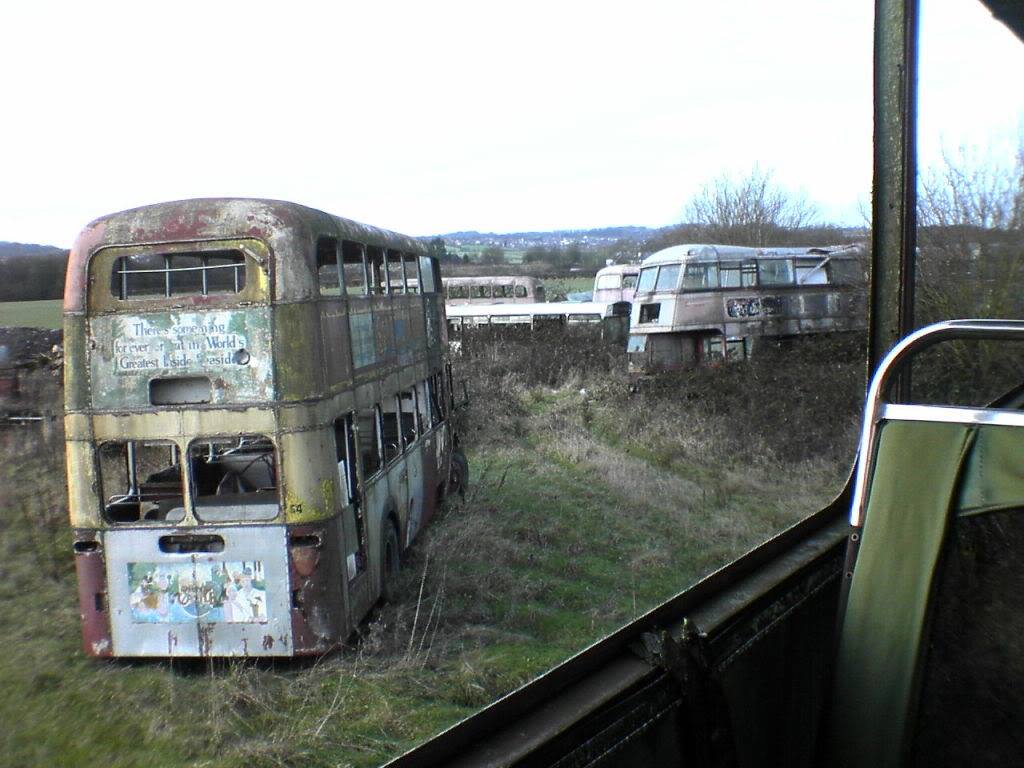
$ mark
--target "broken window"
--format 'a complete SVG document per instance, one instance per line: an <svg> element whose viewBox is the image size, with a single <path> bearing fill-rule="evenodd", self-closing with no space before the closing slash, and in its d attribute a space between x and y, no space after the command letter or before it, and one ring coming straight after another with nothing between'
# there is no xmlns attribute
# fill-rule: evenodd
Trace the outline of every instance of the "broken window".
<svg viewBox="0 0 1024 768"><path fill-rule="evenodd" d="M363 509L355 464L357 450L353 424L353 414L347 414L334 420L333 426L339 488L343 509L342 522L347 575L350 580L367 568L366 550L366 529Z"/></svg>
<svg viewBox="0 0 1024 768"><path fill-rule="evenodd" d="M718 264L687 264L684 271L683 286L683 290L707 290L719 288ZM662 281L659 276L659 283Z"/></svg>
<svg viewBox="0 0 1024 768"><path fill-rule="evenodd" d="M760 285L790 285L794 282L793 263L792 259L773 259L769 260L765 259L758 262L759 279Z"/></svg>
<svg viewBox="0 0 1024 768"><path fill-rule="evenodd" d="M389 249L386 253L387 281L387 292L394 294L405 294L406 290L404 264L401 253Z"/></svg>
<svg viewBox="0 0 1024 768"><path fill-rule="evenodd" d="M163 522L177 523L184 519L183 483L178 446L171 441L153 440L113 441L102 443L98 449L101 490L106 518L113 523Z"/></svg>
<svg viewBox="0 0 1024 768"><path fill-rule="evenodd" d="M399 397L400 407L400 427L403 444L408 446L414 443L422 429L418 416L416 390L407 390L400 393Z"/></svg>
<svg viewBox="0 0 1024 768"><path fill-rule="evenodd" d="M827 257L823 259L819 258L811 259L797 259L794 264L796 281L798 285L807 285L826 284L828 281L826 266L829 260Z"/></svg>
<svg viewBox="0 0 1024 768"><path fill-rule="evenodd" d="M420 293L420 282L417 257L411 254L403 254L403 263L405 272L406 292L412 294L416 294ZM430 292L434 292L432 282Z"/></svg>
<svg viewBox="0 0 1024 768"><path fill-rule="evenodd" d="M379 294L383 294L387 292L386 274L384 253L383 249L371 246L366 246L366 258L369 281L370 293Z"/></svg>
<svg viewBox="0 0 1024 768"><path fill-rule="evenodd" d="M438 374L434 374L427 383L429 392L431 421L432 425L436 425L442 422L444 417L443 406L442 377Z"/></svg>
<svg viewBox="0 0 1024 768"><path fill-rule="evenodd" d="M429 389L427 381L422 381L415 386L418 413L417 418L418 428L418 432L422 434L429 430L432 426L429 397Z"/></svg>
<svg viewBox="0 0 1024 768"><path fill-rule="evenodd" d="M195 439L189 446L189 465L196 518L205 522L271 520L278 516L280 506L276 452L272 440L265 435L251 434L234 437L211 437Z"/></svg>
<svg viewBox="0 0 1024 768"><path fill-rule="evenodd" d="M205 295L221 293L239 293L244 289L246 276L244 253L237 250L225 250L188 253L140 254L120 257L115 260L111 276L111 294L121 300L188 295Z"/></svg>
<svg viewBox="0 0 1024 768"><path fill-rule="evenodd" d="M398 396L386 399L381 409L382 420L381 429L385 463L389 462L402 453L402 444L397 407L398 407Z"/></svg>
<svg viewBox="0 0 1024 768"><path fill-rule="evenodd" d="M342 288L338 260L338 242L336 238L330 237L318 237L316 245L317 267L317 276L320 296L339 296L342 292Z"/></svg>
<svg viewBox="0 0 1024 768"><path fill-rule="evenodd" d="M336 418L333 424L335 441L337 472L342 504L346 506L358 498L358 489L357 476L354 460L356 452L355 447L355 438L352 426L352 414Z"/></svg>
<svg viewBox="0 0 1024 768"><path fill-rule="evenodd" d="M378 425L378 409L374 408L357 412L356 419L359 452L362 465L364 481L378 472L382 465Z"/></svg>
<svg viewBox="0 0 1024 768"><path fill-rule="evenodd" d="M661 302L645 304L640 306L638 323L657 323L660 316Z"/></svg>
<svg viewBox="0 0 1024 768"><path fill-rule="evenodd" d="M866 282L866 278L862 264L854 259L831 259L828 265L828 269L830 274L830 282L843 285L861 285Z"/></svg>
<svg viewBox="0 0 1024 768"><path fill-rule="evenodd" d="M364 253L364 247L360 244L350 241L342 242L343 282L346 294L358 296L368 294L368 271Z"/></svg>

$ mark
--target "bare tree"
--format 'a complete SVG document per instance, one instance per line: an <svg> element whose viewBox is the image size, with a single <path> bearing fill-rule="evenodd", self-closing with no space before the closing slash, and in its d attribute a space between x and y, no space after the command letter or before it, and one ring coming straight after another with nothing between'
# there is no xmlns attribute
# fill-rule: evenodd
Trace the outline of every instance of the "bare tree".
<svg viewBox="0 0 1024 768"><path fill-rule="evenodd" d="M961 147L955 155L944 150L942 164L927 171L920 179L919 224L926 227L965 228L976 230L1007 230L1024 228L1024 143L1014 164L981 155Z"/></svg>
<svg viewBox="0 0 1024 768"><path fill-rule="evenodd" d="M818 217L817 207L803 195L787 191L773 181L771 171L761 171L756 165L747 176L737 179L724 175L706 185L685 207L685 215L689 223L698 227L705 240L730 244L758 246L786 244L792 240L791 233L814 225Z"/></svg>
<svg viewBox="0 0 1024 768"><path fill-rule="evenodd" d="M920 256L918 282L920 290L919 321L961 316L1016 317L1024 307L1019 296L1019 282L1024 270L1024 140L1024 136L1014 159L1000 158L990 152L961 148L955 152L943 152L941 163L923 173L920 178L918 211Z"/></svg>

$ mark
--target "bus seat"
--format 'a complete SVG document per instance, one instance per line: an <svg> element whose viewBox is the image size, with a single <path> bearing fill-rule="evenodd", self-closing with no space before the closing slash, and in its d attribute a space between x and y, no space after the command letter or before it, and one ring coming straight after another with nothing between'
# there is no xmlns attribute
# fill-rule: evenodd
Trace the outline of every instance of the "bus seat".
<svg viewBox="0 0 1024 768"><path fill-rule="evenodd" d="M1017 763L1024 754L1024 610L1024 570L1016 560L1024 545L1024 433L1020 427L913 421L888 421L881 425L858 554L840 624L834 696L825 750L829 766L1004 765Z"/></svg>

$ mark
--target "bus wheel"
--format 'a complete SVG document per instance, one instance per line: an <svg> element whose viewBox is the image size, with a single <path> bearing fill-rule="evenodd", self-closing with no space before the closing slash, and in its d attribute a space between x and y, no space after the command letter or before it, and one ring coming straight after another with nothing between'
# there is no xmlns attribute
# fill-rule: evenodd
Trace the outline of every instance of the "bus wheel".
<svg viewBox="0 0 1024 768"><path fill-rule="evenodd" d="M381 575L381 599L386 602L394 602L397 596L398 577L400 572L400 548L398 534L393 524L387 520L382 540Z"/></svg>
<svg viewBox="0 0 1024 768"><path fill-rule="evenodd" d="M448 496L456 492L461 497L465 497L465 491L468 486L468 462L464 454L461 450L457 450L452 453L448 487Z"/></svg>

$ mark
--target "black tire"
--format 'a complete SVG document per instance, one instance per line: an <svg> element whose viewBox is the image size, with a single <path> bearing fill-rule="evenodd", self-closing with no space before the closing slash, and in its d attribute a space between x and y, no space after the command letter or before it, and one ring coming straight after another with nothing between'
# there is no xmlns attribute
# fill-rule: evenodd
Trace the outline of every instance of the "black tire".
<svg viewBox="0 0 1024 768"><path fill-rule="evenodd" d="M401 568L401 554L398 533L389 519L385 524L381 546L381 599L386 602L394 602L397 597L398 581Z"/></svg>
<svg viewBox="0 0 1024 768"><path fill-rule="evenodd" d="M468 486L469 471L467 459L461 450L456 450L452 453L450 468L448 486L448 495L456 493L461 497L465 497L465 492Z"/></svg>

